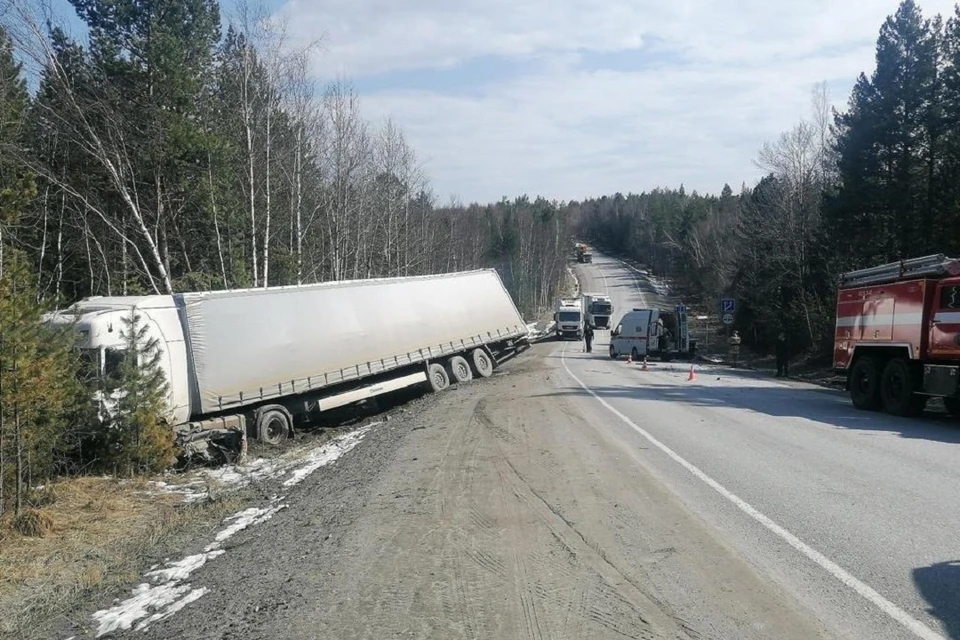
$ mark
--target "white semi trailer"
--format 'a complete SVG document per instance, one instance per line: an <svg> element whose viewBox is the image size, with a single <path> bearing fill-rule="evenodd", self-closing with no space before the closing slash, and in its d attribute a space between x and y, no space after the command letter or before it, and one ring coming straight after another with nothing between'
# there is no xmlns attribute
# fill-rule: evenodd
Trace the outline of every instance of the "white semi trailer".
<svg viewBox="0 0 960 640"><path fill-rule="evenodd" d="M123 321L135 311L147 329L147 338L158 339L161 365L169 386L166 417L183 444L228 440L244 452L248 436L276 444L320 412L419 384L439 392L451 383L490 376L499 359L525 347L528 329L494 269L416 277L331 282L298 286L130 297L90 297L47 319L54 324L73 324L80 335L79 350L102 376L109 376L124 356Z"/></svg>

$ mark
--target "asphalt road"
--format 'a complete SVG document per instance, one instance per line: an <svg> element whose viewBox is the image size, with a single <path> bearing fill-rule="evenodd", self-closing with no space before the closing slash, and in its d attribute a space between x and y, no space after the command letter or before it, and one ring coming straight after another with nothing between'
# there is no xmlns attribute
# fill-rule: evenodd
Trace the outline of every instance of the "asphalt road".
<svg viewBox="0 0 960 640"><path fill-rule="evenodd" d="M605 426L636 448L637 462L649 470L746 560L845 637L859 638L960 637L960 423L942 418L907 419L854 410L845 394L715 367L697 367L697 380L689 382L686 364L659 364L646 371L604 358L609 335L599 332L590 358L571 343L558 348L568 373L579 379L560 392L586 407L604 402L609 420ZM608 290L616 306L615 320L628 308L652 303L652 289L630 269L610 258L596 255L594 264L577 269L583 291Z"/></svg>
<svg viewBox="0 0 960 640"><path fill-rule="evenodd" d="M646 371L607 357L607 333L598 332L593 354L574 342L544 342L500 367L494 376L421 399L370 430L348 453L294 485L265 482L261 490L271 515L232 535L206 557L210 537L184 547L183 557L208 559L181 582L161 617L144 608L145 630L111 631L110 636L152 639L489 638L596 638L759 639L960 637L960 470L960 427L936 417L910 420L856 412L839 393L716 367L699 367L693 382L684 363L654 364ZM592 265L577 267L584 291L609 291L619 316L632 307L664 303L642 276L599 254ZM110 598L79 612L52 637L94 637L93 610L116 604Z"/></svg>

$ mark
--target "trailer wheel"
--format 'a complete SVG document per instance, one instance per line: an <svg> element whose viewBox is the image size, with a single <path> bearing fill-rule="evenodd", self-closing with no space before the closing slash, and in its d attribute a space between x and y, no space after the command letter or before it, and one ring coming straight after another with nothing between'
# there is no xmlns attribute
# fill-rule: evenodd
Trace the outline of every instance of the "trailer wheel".
<svg viewBox="0 0 960 640"><path fill-rule="evenodd" d="M447 369L450 376L451 380L459 384L470 382L473 378L473 372L468 362L461 356L457 355L450 358L447 362Z"/></svg>
<svg viewBox="0 0 960 640"><path fill-rule="evenodd" d="M960 397L943 397L942 399L946 410L949 415L953 416L960 416Z"/></svg>
<svg viewBox="0 0 960 640"><path fill-rule="evenodd" d="M635 362L639 361L640 360L639 353L636 347L631 348L631 360Z"/></svg>
<svg viewBox="0 0 960 640"><path fill-rule="evenodd" d="M915 394L915 379L906 360L899 358L894 358L889 361L883 371L880 388L880 394L884 410L892 415L905 416L916 415L922 412L927 398Z"/></svg>
<svg viewBox="0 0 960 640"><path fill-rule="evenodd" d="M450 379L446 370L442 365L434 363L429 365L427 371L429 388L433 392L439 392L450 386Z"/></svg>
<svg viewBox="0 0 960 640"><path fill-rule="evenodd" d="M290 419L287 413L281 409L276 408L263 411L258 415L257 428L258 439L266 443L273 445L279 445L290 436Z"/></svg>
<svg viewBox="0 0 960 640"><path fill-rule="evenodd" d="M494 364L488 352L480 347L471 351L471 359L474 372L478 377L487 378L493 374Z"/></svg>
<svg viewBox="0 0 960 640"><path fill-rule="evenodd" d="M611 359L616 360L618 359L619 355L613 345L609 345L609 355Z"/></svg>
<svg viewBox="0 0 960 640"><path fill-rule="evenodd" d="M855 362L850 375L850 396L855 407L864 410L877 410L880 406L880 377L877 363L871 357L861 357Z"/></svg>

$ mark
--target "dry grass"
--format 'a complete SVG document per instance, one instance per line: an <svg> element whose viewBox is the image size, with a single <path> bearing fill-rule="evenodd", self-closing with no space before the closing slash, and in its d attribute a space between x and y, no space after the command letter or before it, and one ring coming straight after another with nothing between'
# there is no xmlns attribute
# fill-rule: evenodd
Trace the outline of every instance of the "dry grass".
<svg viewBox="0 0 960 640"><path fill-rule="evenodd" d="M18 520L8 516L0 521L0 637L30 637L45 622L72 609L83 599L136 579L141 575L147 554L168 536L200 518L214 518L235 509L235 504L224 501L202 505L181 506L179 496L148 492L146 481L119 481L114 479L85 477L60 481L29 497L30 506Z"/></svg>

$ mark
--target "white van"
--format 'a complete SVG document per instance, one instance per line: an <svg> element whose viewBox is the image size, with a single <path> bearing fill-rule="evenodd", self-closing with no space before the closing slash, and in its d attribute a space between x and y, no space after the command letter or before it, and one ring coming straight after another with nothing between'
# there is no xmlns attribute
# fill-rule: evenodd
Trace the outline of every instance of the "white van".
<svg viewBox="0 0 960 640"><path fill-rule="evenodd" d="M696 351L696 341L690 340L686 309L679 305L675 311L665 311L657 309L634 309L623 316L619 324L611 333L609 352L611 358L616 359L622 355L630 355L634 361L648 356L658 358L664 362L676 357L691 357Z"/></svg>

